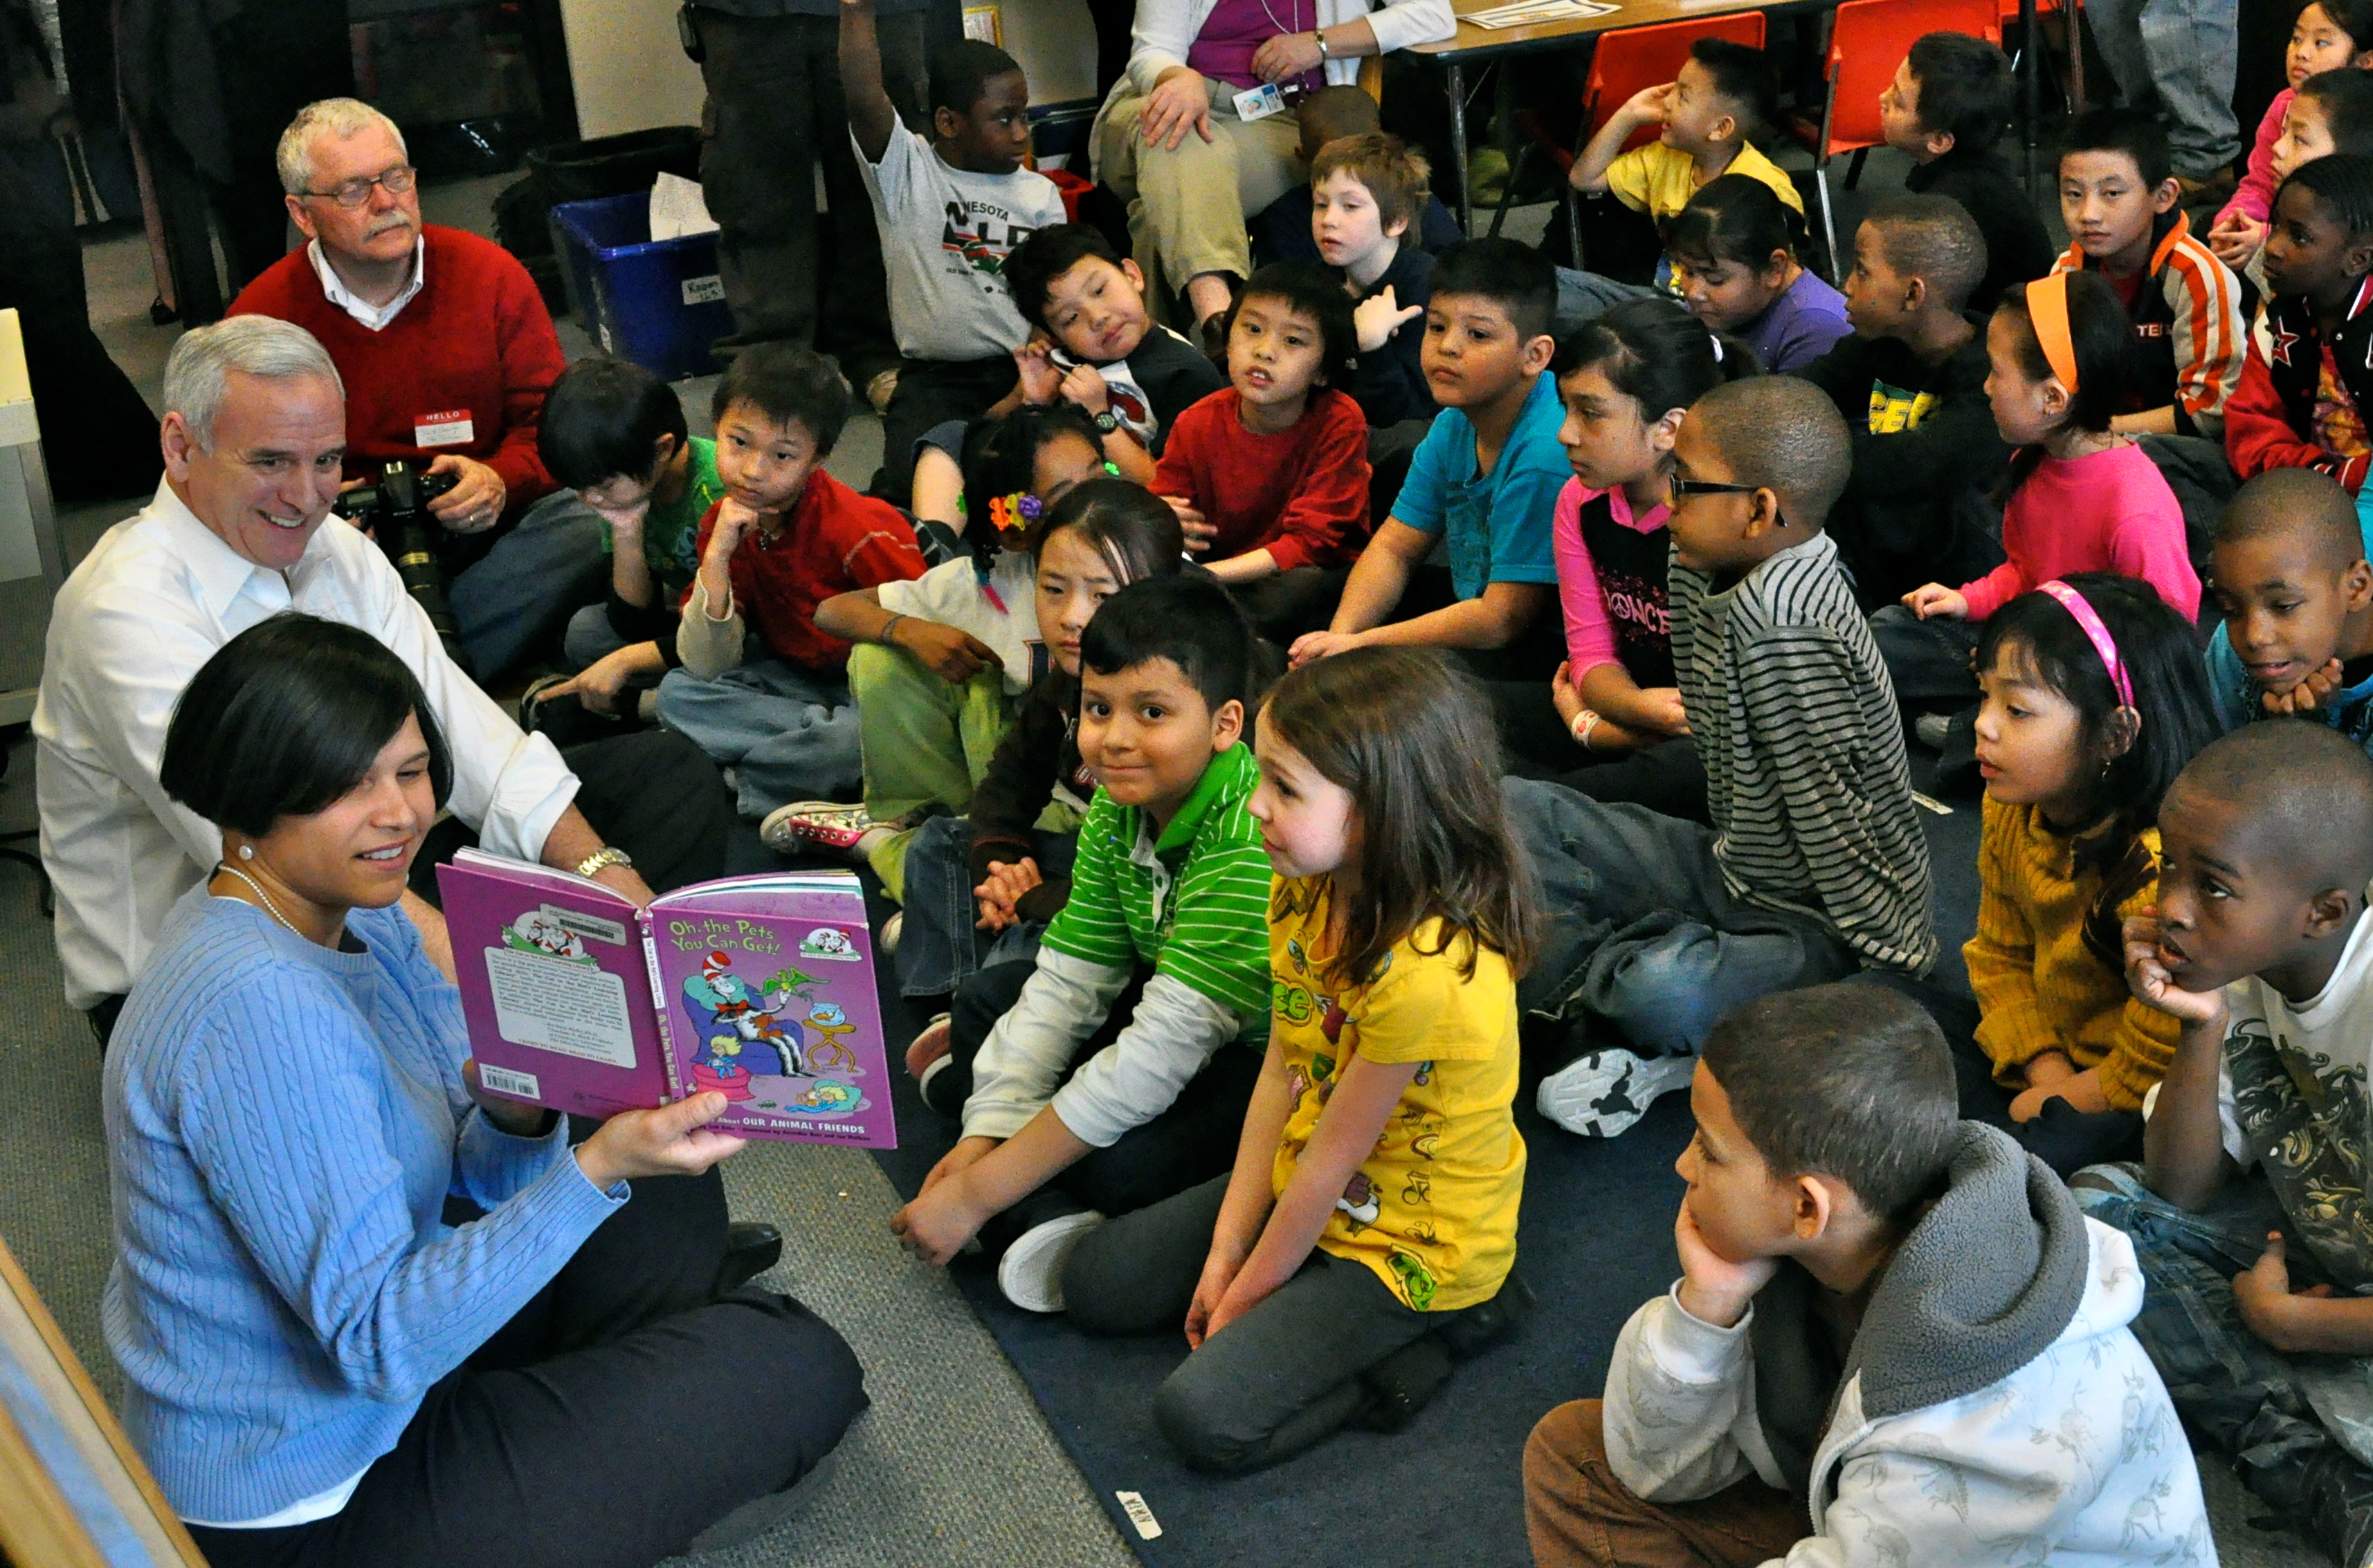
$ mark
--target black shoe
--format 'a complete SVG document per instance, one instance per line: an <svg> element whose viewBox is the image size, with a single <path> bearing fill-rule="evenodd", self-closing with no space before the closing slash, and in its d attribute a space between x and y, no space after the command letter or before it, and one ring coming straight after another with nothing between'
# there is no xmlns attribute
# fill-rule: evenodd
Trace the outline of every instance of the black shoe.
<svg viewBox="0 0 2373 1568"><path fill-rule="evenodd" d="M1430 1331L1360 1375L1367 1397L1346 1423L1361 1430L1389 1433L1404 1430L1438 1392L1452 1372L1452 1355L1438 1335Z"/></svg>
<svg viewBox="0 0 2373 1568"><path fill-rule="evenodd" d="M736 1222L730 1224L726 1252L719 1267L712 1295L722 1296L775 1267L780 1260L783 1240L776 1226L759 1222Z"/></svg>

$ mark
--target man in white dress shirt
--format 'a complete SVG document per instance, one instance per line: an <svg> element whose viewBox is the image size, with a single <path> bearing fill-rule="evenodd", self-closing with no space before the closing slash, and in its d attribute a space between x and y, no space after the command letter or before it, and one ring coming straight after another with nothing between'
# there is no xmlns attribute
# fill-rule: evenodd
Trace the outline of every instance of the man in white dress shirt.
<svg viewBox="0 0 2373 1568"><path fill-rule="evenodd" d="M305 329L269 317L247 315L186 333L166 367L161 440L167 474L149 507L110 530L64 585L53 606L34 726L42 858L56 892L55 930L69 1000L89 1013L102 1043L168 909L221 859L219 829L168 799L157 779L164 736L178 697L193 675L229 638L274 614L292 609L354 626L381 639L415 671L453 755L451 809L491 851L590 874L642 905L652 895L622 851L606 847L573 803L579 785L547 738L525 734L450 660L380 549L350 526L322 526L338 489L346 441L344 386L325 350ZM405 904L450 972L441 918L410 895Z"/></svg>

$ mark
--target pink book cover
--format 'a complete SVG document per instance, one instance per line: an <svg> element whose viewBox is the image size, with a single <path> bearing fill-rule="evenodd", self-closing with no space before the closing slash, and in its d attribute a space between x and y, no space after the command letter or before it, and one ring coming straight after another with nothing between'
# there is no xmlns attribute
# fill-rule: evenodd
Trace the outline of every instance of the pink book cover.
<svg viewBox="0 0 2373 1568"><path fill-rule="evenodd" d="M742 1135L880 1148L896 1147L884 1037L878 1011L874 961L862 895L853 872L825 872L758 875L698 884L659 898L649 912L662 1024L680 1092L722 1091L733 1105L715 1127Z"/></svg>
<svg viewBox="0 0 2373 1568"><path fill-rule="evenodd" d="M468 850L437 871L472 1047L484 1085L492 1092L595 1118L664 1103L672 1094L667 1059L654 1007L649 953L638 914L628 901L601 884L567 872Z"/></svg>

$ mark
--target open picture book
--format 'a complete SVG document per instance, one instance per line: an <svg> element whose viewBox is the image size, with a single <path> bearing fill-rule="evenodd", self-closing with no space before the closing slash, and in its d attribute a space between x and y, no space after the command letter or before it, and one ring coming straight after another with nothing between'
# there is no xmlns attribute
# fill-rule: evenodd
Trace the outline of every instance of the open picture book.
<svg viewBox="0 0 2373 1568"><path fill-rule="evenodd" d="M644 911L597 881L467 848L438 872L473 1052L488 1092L597 1118L715 1089L732 1103L715 1129L738 1135L884 1148L896 1146L865 901L854 872L833 871L759 874L696 884L660 896Z"/></svg>

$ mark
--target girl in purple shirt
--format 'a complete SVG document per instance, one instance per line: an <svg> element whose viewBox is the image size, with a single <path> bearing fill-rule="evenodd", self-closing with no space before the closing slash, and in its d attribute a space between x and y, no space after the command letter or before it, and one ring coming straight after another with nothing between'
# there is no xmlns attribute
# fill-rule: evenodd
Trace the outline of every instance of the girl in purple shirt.
<svg viewBox="0 0 2373 1568"><path fill-rule="evenodd" d="M1736 335L1752 349L1767 372L1786 374L1820 357L1852 331L1842 295L1797 262L1795 246L1801 221L1765 184L1745 175L1721 175L1702 187L1670 224L1665 246L1682 305L1709 330Z"/></svg>

